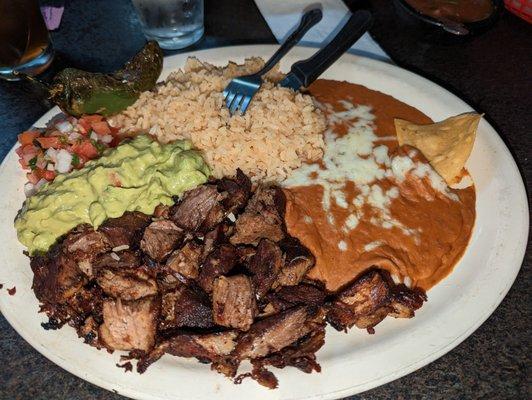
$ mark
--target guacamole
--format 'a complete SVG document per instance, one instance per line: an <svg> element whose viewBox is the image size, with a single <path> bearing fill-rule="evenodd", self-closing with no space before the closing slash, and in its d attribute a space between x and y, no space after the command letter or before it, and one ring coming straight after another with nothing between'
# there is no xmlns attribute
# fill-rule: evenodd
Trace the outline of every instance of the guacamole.
<svg viewBox="0 0 532 400"><path fill-rule="evenodd" d="M171 197L178 195L207 181L210 172L208 167L198 152L191 149L192 145L187 141L178 141L167 144L161 144L144 135L140 135L134 139L123 143L117 147L106 151L101 158L89 162L81 169L57 176L53 182L45 185L35 194L26 200L15 221L15 226L20 242L26 246L31 255L38 251L46 251L62 235L82 223L90 224L96 228L108 218L120 217L127 211L138 211L151 215L158 204L170 205L174 203Z"/></svg>

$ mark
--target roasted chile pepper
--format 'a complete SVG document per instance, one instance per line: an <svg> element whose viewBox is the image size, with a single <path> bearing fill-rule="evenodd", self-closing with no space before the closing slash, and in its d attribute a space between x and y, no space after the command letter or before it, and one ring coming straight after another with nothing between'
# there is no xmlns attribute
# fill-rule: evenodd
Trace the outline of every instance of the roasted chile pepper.
<svg viewBox="0 0 532 400"><path fill-rule="evenodd" d="M74 116L80 116L84 114L99 114L109 116L118 113L126 108L137 100L141 92L152 89L155 85L162 69L163 59L162 51L156 41L149 41L142 50L138 53L119 70L112 74L92 73L73 68L66 68L55 76L49 91L51 101L60 107L64 112Z"/></svg>

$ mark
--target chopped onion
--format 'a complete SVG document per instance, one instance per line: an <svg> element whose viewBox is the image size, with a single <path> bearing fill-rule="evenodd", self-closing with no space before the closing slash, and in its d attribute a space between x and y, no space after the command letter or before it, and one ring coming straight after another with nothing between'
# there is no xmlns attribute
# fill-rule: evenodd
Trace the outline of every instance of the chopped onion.
<svg viewBox="0 0 532 400"><path fill-rule="evenodd" d="M97 134L93 131L92 131L90 135L90 138L93 140L97 141L99 138Z"/></svg>
<svg viewBox="0 0 532 400"><path fill-rule="evenodd" d="M71 153L64 149L62 149L58 151L57 156L57 161L55 165L56 170L60 173L64 173L68 172L71 168L72 160L73 157Z"/></svg>
<svg viewBox="0 0 532 400"><path fill-rule="evenodd" d="M108 144L112 142L113 138L113 136L109 135L105 135L100 138L100 139L103 143Z"/></svg>
<svg viewBox="0 0 532 400"><path fill-rule="evenodd" d="M75 131L74 131L70 133L68 137L70 141L74 141L78 139L82 136L81 134Z"/></svg>
<svg viewBox="0 0 532 400"><path fill-rule="evenodd" d="M33 195L36 191L35 187L32 183L28 182L24 185L24 192L26 197L29 197Z"/></svg>
<svg viewBox="0 0 532 400"><path fill-rule="evenodd" d="M120 257L115 253L113 252L112 251L110 255L114 260L119 261L120 261Z"/></svg>
<svg viewBox="0 0 532 400"><path fill-rule="evenodd" d="M55 168L54 164L50 163L46 166L46 169L50 171L54 171L55 169Z"/></svg>
<svg viewBox="0 0 532 400"><path fill-rule="evenodd" d="M56 123L55 126L61 133L65 133L69 132L73 129L73 125L70 122L66 121L63 121Z"/></svg>
<svg viewBox="0 0 532 400"><path fill-rule="evenodd" d="M50 148L46 150L45 155L51 160L55 163L57 160L57 155L58 151L57 150L53 148Z"/></svg>
<svg viewBox="0 0 532 400"><path fill-rule="evenodd" d="M35 189L37 190L39 189L47 183L48 183L48 181L44 179L40 179L35 185Z"/></svg>

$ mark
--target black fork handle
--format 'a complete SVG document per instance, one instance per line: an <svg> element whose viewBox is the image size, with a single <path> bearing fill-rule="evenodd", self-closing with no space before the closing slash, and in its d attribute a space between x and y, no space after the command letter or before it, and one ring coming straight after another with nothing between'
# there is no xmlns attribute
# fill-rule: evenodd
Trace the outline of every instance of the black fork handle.
<svg viewBox="0 0 532 400"><path fill-rule="evenodd" d="M373 22L372 14L366 10L359 10L354 13L336 36L323 48L309 58L295 63L292 67L290 72L294 74L306 88L315 80L362 36L371 26Z"/></svg>
<svg viewBox="0 0 532 400"><path fill-rule="evenodd" d="M297 28L285 41L274 54L266 63L264 67L258 72L255 74L261 76L265 74L276 65L281 58L285 55L297 44L310 28L319 22L322 18L322 13L321 9L318 8L307 11L302 17L299 25Z"/></svg>

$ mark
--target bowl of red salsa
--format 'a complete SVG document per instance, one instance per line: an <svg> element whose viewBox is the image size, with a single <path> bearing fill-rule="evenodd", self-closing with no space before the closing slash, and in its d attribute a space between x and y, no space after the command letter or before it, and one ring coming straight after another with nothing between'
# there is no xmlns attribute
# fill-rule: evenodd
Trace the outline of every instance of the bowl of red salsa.
<svg viewBox="0 0 532 400"><path fill-rule="evenodd" d="M482 32L494 23L502 7L502 0L394 0L398 12L402 19L422 27L427 31L431 31L458 38L468 36Z"/></svg>

